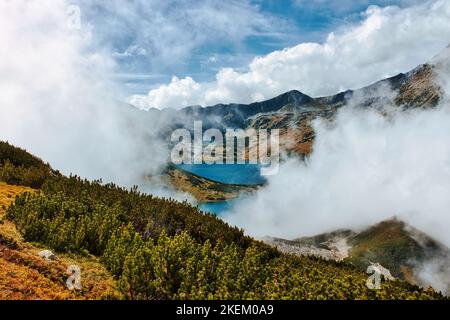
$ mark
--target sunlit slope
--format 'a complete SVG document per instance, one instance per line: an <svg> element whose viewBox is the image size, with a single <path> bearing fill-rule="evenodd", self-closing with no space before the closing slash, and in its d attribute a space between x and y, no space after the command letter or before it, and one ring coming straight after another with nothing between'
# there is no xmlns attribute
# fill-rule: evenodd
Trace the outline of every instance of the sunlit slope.
<svg viewBox="0 0 450 320"><path fill-rule="evenodd" d="M0 182L0 300L11 299L41 300L50 299L90 299L113 298L117 296L114 280L107 270L100 264L97 258L87 254L68 254L58 255L58 261L48 261L39 256L39 252L47 248L38 244L32 244L24 241L14 224L9 221L3 219L6 210L18 195L25 193L35 193L39 192L27 187L13 186ZM78 292L68 290L65 283L68 277L67 270L68 266L74 264L80 266L82 270L82 290Z"/></svg>
<svg viewBox="0 0 450 320"><path fill-rule="evenodd" d="M343 261L355 265L362 271L366 270L372 263L379 263L391 271L393 276L406 281L426 287L432 285L421 280L420 273L423 265L439 262L439 268L444 267L450 263L450 251L446 246L420 231L395 218L374 225L358 232L350 230L338 230L333 232L291 240L267 238L266 242L275 246L284 252L288 252L299 255L308 255L321 257L332 260ZM443 283L439 285L439 289L448 294L450 289ZM434 270L444 273L447 269L442 270Z"/></svg>

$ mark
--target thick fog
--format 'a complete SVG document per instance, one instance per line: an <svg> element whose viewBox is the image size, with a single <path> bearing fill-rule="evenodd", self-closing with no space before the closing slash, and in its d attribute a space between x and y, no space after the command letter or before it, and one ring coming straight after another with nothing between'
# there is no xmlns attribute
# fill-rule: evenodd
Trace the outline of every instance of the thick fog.
<svg viewBox="0 0 450 320"><path fill-rule="evenodd" d="M127 185L139 184L144 174L152 173L163 165L168 154L166 148L157 136L159 123L151 123L149 115L124 104L125 98L119 85L114 81L115 63L106 49L98 45L91 32L92 26L81 21L76 7L70 7L66 1L58 0L28 1L0 1L0 50L1 54L0 65L0 138L27 149L66 174L74 173L89 178L116 182Z"/></svg>
<svg viewBox="0 0 450 320"><path fill-rule="evenodd" d="M450 246L450 196L450 107L447 96L438 107L434 109L400 112L398 108L382 104L383 113L378 109L358 109L358 100L365 98L359 95L350 104L339 111L335 120L331 123L321 120L314 121L314 129L317 135L311 156L304 162L294 159L287 160L281 167L278 175L270 176L268 186L253 196L239 200L231 213L226 216L226 220L243 228L253 236L276 236L286 238L313 235L341 228L361 228L396 216ZM447 94L450 73L448 50L436 60L438 74L437 83ZM388 97L395 95L387 88L380 87L381 94Z"/></svg>

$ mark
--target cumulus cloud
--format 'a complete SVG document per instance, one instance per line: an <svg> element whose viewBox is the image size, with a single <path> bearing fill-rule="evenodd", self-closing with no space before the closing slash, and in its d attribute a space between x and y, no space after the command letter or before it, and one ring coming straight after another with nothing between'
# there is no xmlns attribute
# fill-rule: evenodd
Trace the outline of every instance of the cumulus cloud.
<svg viewBox="0 0 450 320"><path fill-rule="evenodd" d="M354 89L367 85L384 77L407 71L424 62L443 48L450 40L446 35L450 34L450 2L443 0L432 0L406 8L391 6L383 8L371 6L363 14L363 19L361 23L340 29L329 35L324 43L304 43L253 59L245 72L230 68L221 69L216 75L215 81L199 83L190 78L180 79L174 78L170 83L151 90L148 95L137 95L130 97L131 103L143 108L179 108L189 105L207 105L230 102L246 103L268 98L292 89L299 90L311 96L321 96L333 94L343 90ZM184 94L178 93L181 85Z"/></svg>
<svg viewBox="0 0 450 320"><path fill-rule="evenodd" d="M189 105L193 99L201 99L201 88L200 84L196 83L191 77L187 77L182 79L176 78L178 77L173 77L170 84L162 86L158 88L158 92L149 92L148 98L142 96L136 95L133 100L133 105L141 109L146 109L147 107L148 99L150 99L159 105L162 104L169 104L174 105L178 104L185 105Z"/></svg>

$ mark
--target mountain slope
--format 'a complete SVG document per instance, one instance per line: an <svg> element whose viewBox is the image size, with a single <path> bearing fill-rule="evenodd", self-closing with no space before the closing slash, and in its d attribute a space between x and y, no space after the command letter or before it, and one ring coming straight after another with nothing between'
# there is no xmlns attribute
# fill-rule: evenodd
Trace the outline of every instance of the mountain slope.
<svg viewBox="0 0 450 320"><path fill-rule="evenodd" d="M425 108L434 107L438 104L444 94L437 84L437 75L434 65L427 64L417 68L411 72L409 76L404 83L400 86L398 95L395 99L395 103L406 108Z"/></svg>
<svg viewBox="0 0 450 320"><path fill-rule="evenodd" d="M396 219L392 219L369 227L362 231L340 230L311 237L295 239L291 241L281 239L269 238L265 239L266 242L275 246L284 252L288 252L300 255L307 255L318 256L332 260L349 262L364 270L373 263L379 263L390 270L395 277L426 287L433 284L425 281L421 277L420 272L423 265L437 260L446 261L445 265L450 265L450 250L442 244L420 231ZM450 287L443 288L439 285L439 289L450 294Z"/></svg>
<svg viewBox="0 0 450 320"><path fill-rule="evenodd" d="M28 243L23 239L13 223L3 220L6 210L13 202L16 196L25 193L34 193L38 191L25 187L6 185L0 181L0 300L7 300L16 299L23 300L50 299L54 300L79 299L113 299L119 297L116 288L116 284L111 275L94 256L86 254L79 255L69 254L58 255L58 261L48 261L39 256L39 252L47 248L40 245ZM67 288L65 282L68 277L67 271L68 265L79 265L82 269L82 284L83 288L80 292L71 291Z"/></svg>
<svg viewBox="0 0 450 320"><path fill-rule="evenodd" d="M350 264L309 257L298 257L282 253L260 242L245 236L241 230L232 227L211 215L204 214L188 204L144 194L135 189L127 190L112 184L105 185L72 177L48 175L39 192L19 195L12 204L8 200L6 214L2 220L20 233L20 247L15 247L14 241L6 240L0 249L0 260L4 268L0 274L1 289L8 288L4 298L43 298L56 299L75 298L64 290L63 284L65 265L73 260L81 266L86 278L86 290L81 293L82 298L106 297L91 288L106 288L100 283L110 283L108 275L113 275L121 297L129 299L442 299L442 296L430 290L424 290L402 281L383 282L381 290L371 290L366 287L366 274ZM51 264L37 260L35 251L39 247L54 250L61 259L61 263ZM95 273L82 258L87 256L103 272L104 278L94 278ZM40 287L26 291L29 277L37 279ZM23 259L15 259L16 255L26 255ZM18 278L10 276L25 273ZM15 295L16 291L24 294Z"/></svg>

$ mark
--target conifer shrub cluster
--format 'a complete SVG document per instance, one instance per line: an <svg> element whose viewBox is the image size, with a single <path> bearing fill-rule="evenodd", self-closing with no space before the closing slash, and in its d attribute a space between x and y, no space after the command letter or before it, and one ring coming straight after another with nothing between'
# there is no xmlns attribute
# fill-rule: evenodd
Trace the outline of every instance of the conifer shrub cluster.
<svg viewBox="0 0 450 320"><path fill-rule="evenodd" d="M103 185L99 182L92 182L75 177L59 177L47 178L39 195L26 194L19 196L7 212L6 218L14 222L26 240L42 243L60 252L89 252L100 257L102 261L118 280L119 288L126 299L399 299L417 299L442 298L431 290L424 290L400 281L385 283L380 291L369 290L365 284L367 276L354 266L312 257L299 257L283 254L269 246L245 236L241 230L231 227L216 217L200 212L196 207L168 199L163 199L140 193L137 189L126 190L112 184Z"/></svg>
<svg viewBox="0 0 450 320"><path fill-rule="evenodd" d="M52 170L50 166L38 158L30 154L24 150L13 146L7 142L0 141L0 181L13 185L20 185L39 189L47 178L53 175L58 175L59 173Z"/></svg>
<svg viewBox="0 0 450 320"><path fill-rule="evenodd" d="M26 193L16 198L14 204L8 208L5 218L13 222L26 240L43 244L58 252L89 253L98 256L117 280L122 296L127 299L442 299L440 295L431 290L425 290L401 281L385 282L380 290L369 290L366 286L367 275L355 266L339 262L327 261L313 257L299 257L280 253L275 249L244 235L242 230L230 226L213 215L204 213L192 205L141 193L135 188L128 190L113 184L104 184L100 181L87 181L75 176L66 177L54 171L40 160L6 143L0 143L0 181L14 184L40 187L39 193Z"/></svg>

